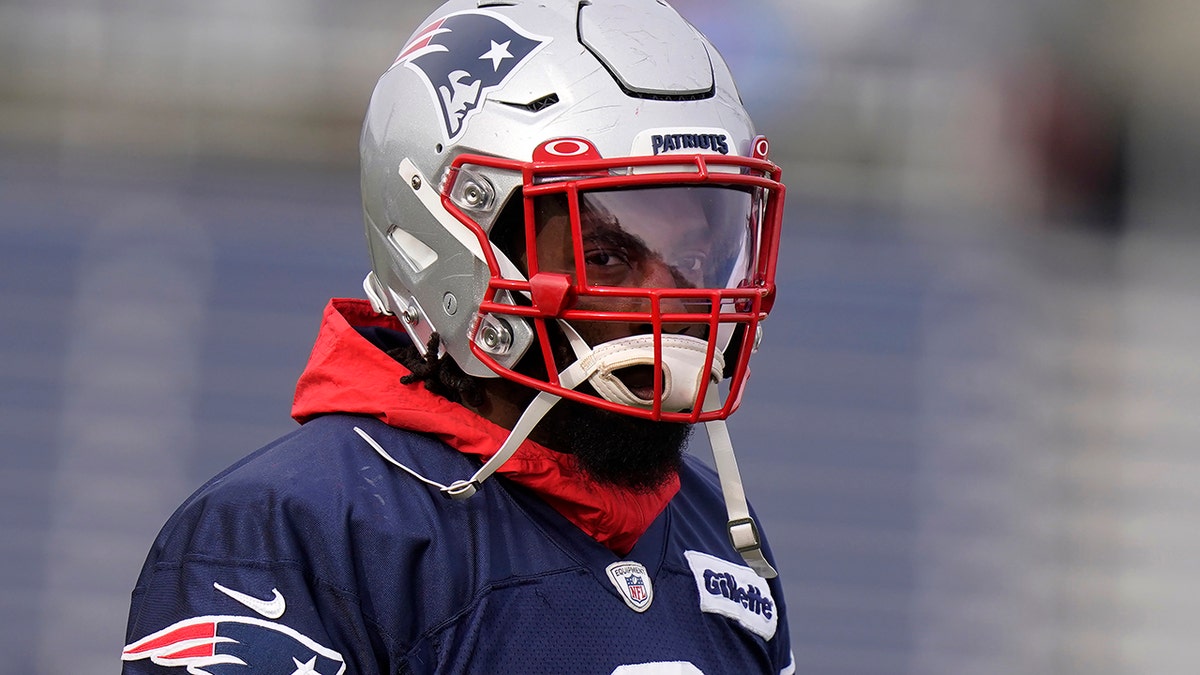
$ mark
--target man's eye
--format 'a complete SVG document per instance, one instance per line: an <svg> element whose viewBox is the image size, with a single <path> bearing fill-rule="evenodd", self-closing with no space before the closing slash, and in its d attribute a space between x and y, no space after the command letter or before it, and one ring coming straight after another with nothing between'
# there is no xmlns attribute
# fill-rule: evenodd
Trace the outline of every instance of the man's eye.
<svg viewBox="0 0 1200 675"><path fill-rule="evenodd" d="M585 261L587 265L599 267L610 267L628 264L628 259L621 251L614 249L591 249L585 252Z"/></svg>

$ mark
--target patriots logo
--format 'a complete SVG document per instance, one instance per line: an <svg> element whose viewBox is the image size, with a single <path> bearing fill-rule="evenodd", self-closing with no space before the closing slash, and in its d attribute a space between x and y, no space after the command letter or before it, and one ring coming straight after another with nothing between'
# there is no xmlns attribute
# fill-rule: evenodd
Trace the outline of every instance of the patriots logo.
<svg viewBox="0 0 1200 675"><path fill-rule="evenodd" d="M442 113L444 137L449 142L455 142L464 132L468 122L489 92L503 86L514 73L552 38L531 35L503 16L485 11L465 11L454 13L437 20L420 30L404 48L392 66L405 65L420 74Z"/></svg>
<svg viewBox="0 0 1200 675"><path fill-rule="evenodd" d="M347 667L342 655L281 624L255 618L234 616L202 616L181 621L126 646L122 654L122 661L149 659L159 666L185 668L190 675L245 675L249 673L268 675L342 675Z"/></svg>

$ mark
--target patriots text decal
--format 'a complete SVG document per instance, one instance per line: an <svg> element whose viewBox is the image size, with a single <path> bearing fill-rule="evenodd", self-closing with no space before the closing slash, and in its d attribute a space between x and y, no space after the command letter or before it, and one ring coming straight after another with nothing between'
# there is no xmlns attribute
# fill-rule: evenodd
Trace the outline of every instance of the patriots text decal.
<svg viewBox="0 0 1200 675"><path fill-rule="evenodd" d="M202 616L181 621L126 646L122 655L123 662L147 659L160 666L183 668L192 675L343 675L346 667L345 660L340 654L281 624L255 618L234 616Z"/></svg>
<svg viewBox="0 0 1200 675"><path fill-rule="evenodd" d="M419 31L404 48L392 67L402 64L414 70L423 78L435 103L441 110L445 140L453 143L463 134L469 121L489 92L500 87L535 53L551 40L547 37L539 37L528 33L501 15L483 11L464 11L451 14L435 21Z"/></svg>

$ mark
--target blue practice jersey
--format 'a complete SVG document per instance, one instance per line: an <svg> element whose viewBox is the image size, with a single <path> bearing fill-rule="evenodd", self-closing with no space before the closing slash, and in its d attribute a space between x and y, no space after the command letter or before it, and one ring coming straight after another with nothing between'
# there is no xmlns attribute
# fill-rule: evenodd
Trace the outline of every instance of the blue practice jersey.
<svg viewBox="0 0 1200 675"><path fill-rule="evenodd" d="M740 562L724 531L725 514L715 474L691 458L685 463L679 491L626 557L616 556L525 489L499 477L490 481L471 499L456 502L386 463L353 429L360 426L396 459L426 476L445 482L472 474L478 463L438 441L364 417L338 414L318 417L213 479L184 504L167 523L154 546L135 589L124 657L124 673L296 674L499 673L791 673L790 649L782 593L776 580L765 581Z"/></svg>

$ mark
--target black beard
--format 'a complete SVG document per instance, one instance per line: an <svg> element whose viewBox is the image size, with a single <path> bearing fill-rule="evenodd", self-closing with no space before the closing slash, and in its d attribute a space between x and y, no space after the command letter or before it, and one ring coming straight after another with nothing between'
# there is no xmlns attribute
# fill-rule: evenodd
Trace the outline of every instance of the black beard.
<svg viewBox="0 0 1200 675"><path fill-rule="evenodd" d="M629 416L564 399L557 404L538 425L531 438L555 450L572 455L580 469L595 482L643 494L653 492L665 484L679 472L692 425L681 423L657 422Z"/></svg>
<svg viewBox="0 0 1200 675"><path fill-rule="evenodd" d="M654 492L678 474L692 429L691 424L654 421L622 414L563 398L534 427L530 439L556 451L574 456L577 467L596 484L612 486L641 494ZM513 369L541 380L546 380L545 364L538 349L531 349ZM551 341L559 369L574 361L574 354L556 324L549 323ZM581 393L599 396L589 384L584 382L578 389ZM532 400L535 392L517 384Z"/></svg>

